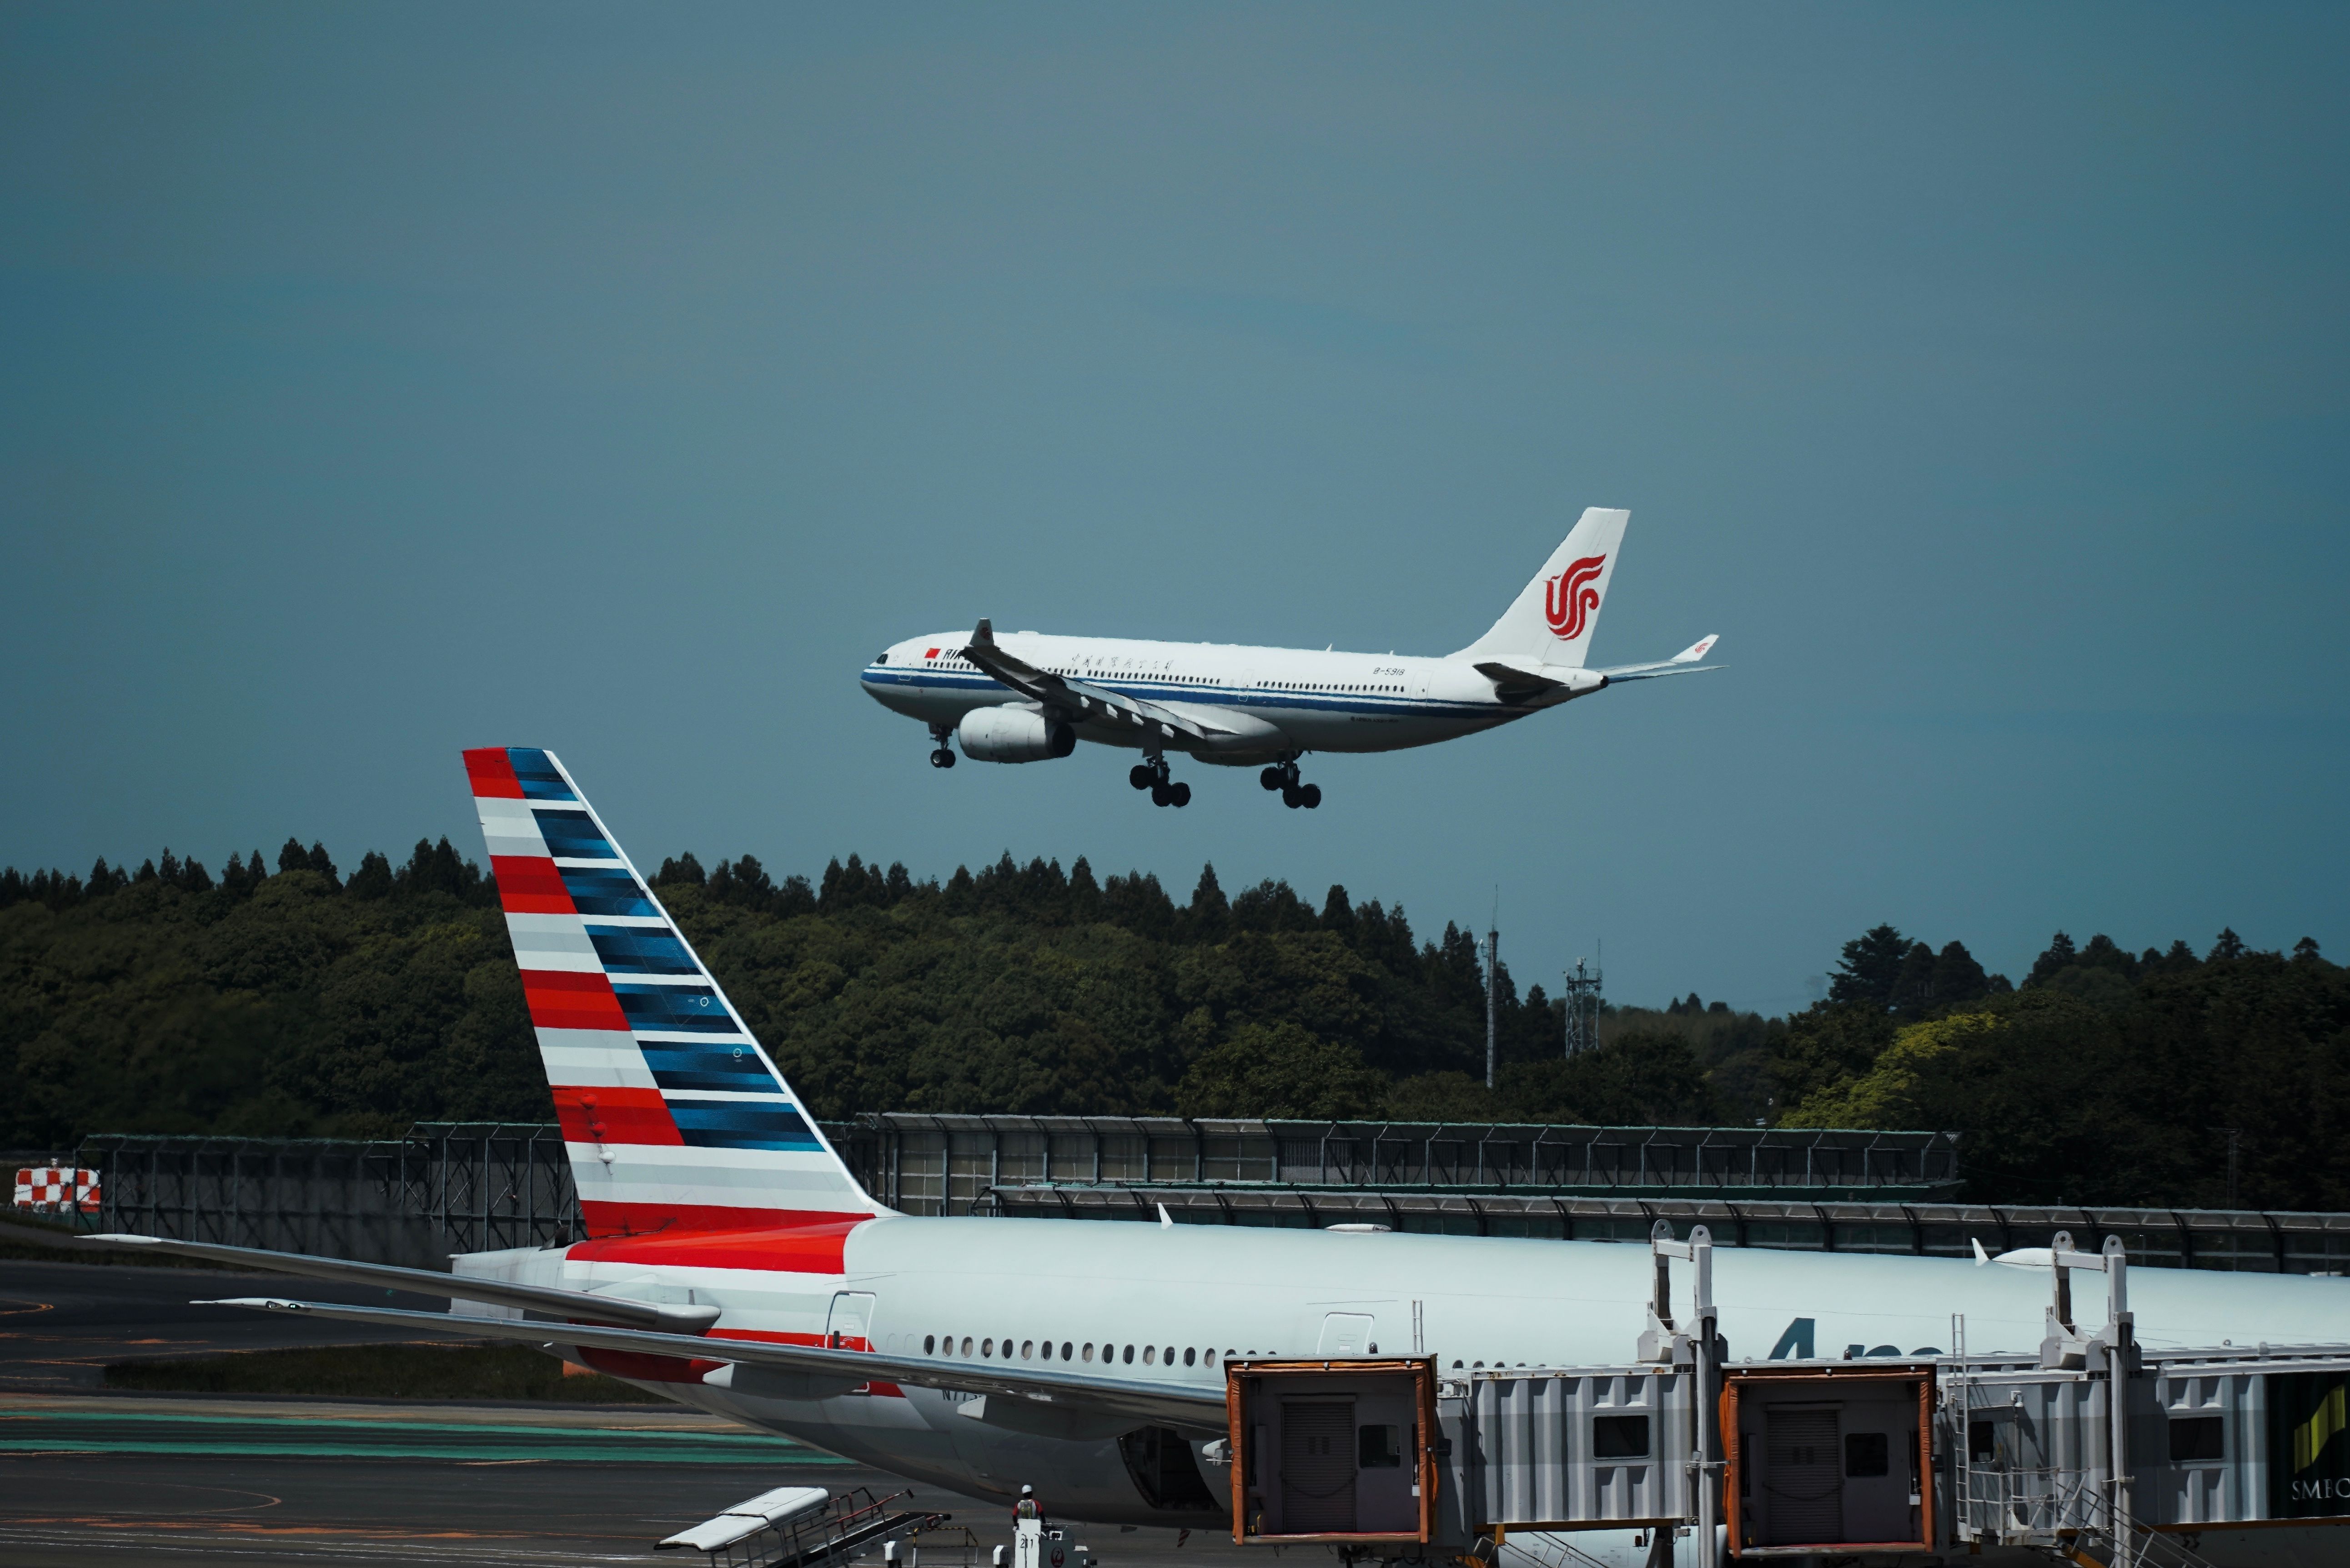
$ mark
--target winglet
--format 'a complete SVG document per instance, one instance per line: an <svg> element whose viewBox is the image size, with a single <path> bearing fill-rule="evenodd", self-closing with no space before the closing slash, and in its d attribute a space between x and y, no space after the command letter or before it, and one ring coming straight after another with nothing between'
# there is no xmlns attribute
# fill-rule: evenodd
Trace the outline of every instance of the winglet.
<svg viewBox="0 0 2350 1568"><path fill-rule="evenodd" d="M1157 1205L1160 1227L1164 1229L1174 1229L1174 1223L1163 1201Z"/></svg>
<svg viewBox="0 0 2350 1568"><path fill-rule="evenodd" d="M1690 648L1673 657L1668 663L1679 664L1698 662L1708 654L1719 639L1719 634L1709 634Z"/></svg>
<svg viewBox="0 0 2350 1568"><path fill-rule="evenodd" d="M1980 1240L1970 1237L1970 1241L1971 1245L1976 1267L1987 1265L1991 1260Z"/></svg>

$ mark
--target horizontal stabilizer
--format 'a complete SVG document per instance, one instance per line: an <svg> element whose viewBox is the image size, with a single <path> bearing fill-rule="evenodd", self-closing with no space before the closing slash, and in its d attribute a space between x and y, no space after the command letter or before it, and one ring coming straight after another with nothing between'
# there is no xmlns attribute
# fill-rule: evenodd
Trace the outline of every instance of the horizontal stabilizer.
<svg viewBox="0 0 2350 1568"><path fill-rule="evenodd" d="M1476 662L1472 667L1495 683L1497 694L1505 701L1519 701L1553 691L1580 694L1599 690L1607 683L1601 672L1586 670L1579 667L1543 666L1529 659L1486 659Z"/></svg>
<svg viewBox="0 0 2350 1568"><path fill-rule="evenodd" d="M1193 1387L1079 1373L977 1366L969 1363L735 1338L723 1333L707 1337L574 1324L531 1323L506 1319L452 1319L449 1314L255 1297L195 1303L377 1324L411 1332L431 1331L534 1344L600 1349L837 1377L854 1385L877 1380L917 1386L1004 1396L1068 1411L1114 1414L1202 1436L1224 1436L1229 1431L1223 1386Z"/></svg>
<svg viewBox="0 0 2350 1568"><path fill-rule="evenodd" d="M460 1276L438 1272L217 1244L128 1234L97 1234L78 1238L84 1241L134 1248L340 1282L373 1286L638 1328L699 1334L718 1319L722 1309L707 1305L677 1305L625 1300L592 1293Z"/></svg>
<svg viewBox="0 0 2350 1568"><path fill-rule="evenodd" d="M1606 669L1596 672L1607 677L1610 683L1676 674L1703 672L1721 668L1700 663L1719 641L1719 634L1710 634L1669 659L1649 663Z"/></svg>

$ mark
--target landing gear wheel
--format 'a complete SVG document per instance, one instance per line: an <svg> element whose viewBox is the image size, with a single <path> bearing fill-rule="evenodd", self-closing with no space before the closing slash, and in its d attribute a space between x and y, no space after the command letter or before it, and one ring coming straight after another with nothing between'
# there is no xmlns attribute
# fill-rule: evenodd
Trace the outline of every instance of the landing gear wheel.
<svg viewBox="0 0 2350 1568"><path fill-rule="evenodd" d="M1268 766L1262 771L1260 777L1261 786L1267 792L1282 789L1285 782L1283 769L1277 766Z"/></svg>
<svg viewBox="0 0 2350 1568"><path fill-rule="evenodd" d="M935 768L943 769L951 769L957 761L955 753L950 749L942 745L931 753L930 760Z"/></svg>
<svg viewBox="0 0 2350 1568"><path fill-rule="evenodd" d="M1187 782L1177 782L1169 786L1168 792L1170 804L1178 808L1187 806L1191 797L1191 791Z"/></svg>
<svg viewBox="0 0 2350 1568"><path fill-rule="evenodd" d="M1173 794L1168 785L1153 782L1149 786L1152 803L1155 806L1165 807L1170 804Z"/></svg>
<svg viewBox="0 0 2350 1568"><path fill-rule="evenodd" d="M1317 784L1309 783L1303 785L1297 792L1299 802L1305 809L1317 809L1323 798L1322 792Z"/></svg>
<svg viewBox="0 0 2350 1568"><path fill-rule="evenodd" d="M1129 782L1132 787L1139 791L1151 788L1158 781L1155 772L1146 764L1138 763L1129 770Z"/></svg>
<svg viewBox="0 0 2350 1568"><path fill-rule="evenodd" d="M1304 804L1303 794L1297 787L1284 786L1282 791L1283 805L1291 809L1297 809Z"/></svg>

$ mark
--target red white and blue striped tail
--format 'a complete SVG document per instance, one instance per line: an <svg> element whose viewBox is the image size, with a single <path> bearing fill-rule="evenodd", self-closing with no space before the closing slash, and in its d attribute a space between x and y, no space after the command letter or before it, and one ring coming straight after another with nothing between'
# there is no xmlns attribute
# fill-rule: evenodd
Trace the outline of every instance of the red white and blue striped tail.
<svg viewBox="0 0 2350 1568"><path fill-rule="evenodd" d="M862 1190L640 876L551 753L521 747L467 750L464 760L590 1237L822 1225L888 1212Z"/></svg>

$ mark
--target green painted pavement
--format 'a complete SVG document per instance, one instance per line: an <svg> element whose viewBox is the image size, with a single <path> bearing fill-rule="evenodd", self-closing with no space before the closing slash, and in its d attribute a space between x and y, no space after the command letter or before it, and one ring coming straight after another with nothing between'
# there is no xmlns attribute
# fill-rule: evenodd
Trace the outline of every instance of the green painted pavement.
<svg viewBox="0 0 2350 1568"><path fill-rule="evenodd" d="M0 1414L0 1454L85 1452L313 1458L407 1458L451 1461L669 1463L845 1464L789 1438L746 1432L646 1431L517 1423L333 1418L290 1415L284 1419L258 1420L250 1417L75 1410Z"/></svg>

